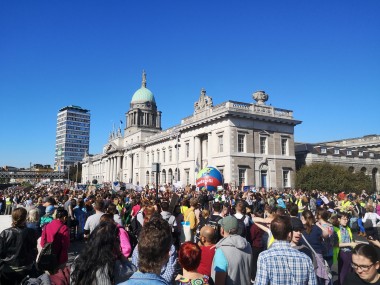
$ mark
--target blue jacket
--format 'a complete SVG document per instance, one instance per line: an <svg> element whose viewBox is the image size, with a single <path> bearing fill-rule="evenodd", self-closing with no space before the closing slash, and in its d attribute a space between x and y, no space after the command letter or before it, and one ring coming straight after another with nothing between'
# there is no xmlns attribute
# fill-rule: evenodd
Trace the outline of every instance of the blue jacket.
<svg viewBox="0 0 380 285"><path fill-rule="evenodd" d="M160 285L170 285L166 280L159 276L153 273L149 273L135 272L130 278L130 279L117 285L141 285L145 284Z"/></svg>

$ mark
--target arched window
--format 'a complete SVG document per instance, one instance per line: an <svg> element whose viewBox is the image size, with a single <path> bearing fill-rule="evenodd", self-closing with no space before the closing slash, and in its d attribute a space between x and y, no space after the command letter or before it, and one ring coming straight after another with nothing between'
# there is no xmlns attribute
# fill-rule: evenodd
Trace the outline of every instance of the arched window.
<svg viewBox="0 0 380 285"><path fill-rule="evenodd" d="M161 178L162 184L166 184L166 171L164 168L161 173Z"/></svg>
<svg viewBox="0 0 380 285"><path fill-rule="evenodd" d="M169 169L168 172L168 182L172 184L173 182L173 174L172 169Z"/></svg>
<svg viewBox="0 0 380 285"><path fill-rule="evenodd" d="M178 183L179 180L180 182L180 173L179 169L176 169L175 172L175 177L174 177Z"/></svg>

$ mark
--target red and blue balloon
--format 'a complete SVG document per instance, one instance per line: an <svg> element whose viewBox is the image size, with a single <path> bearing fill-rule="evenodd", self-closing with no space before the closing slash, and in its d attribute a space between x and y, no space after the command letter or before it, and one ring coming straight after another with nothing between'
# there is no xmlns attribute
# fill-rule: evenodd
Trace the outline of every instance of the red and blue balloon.
<svg viewBox="0 0 380 285"><path fill-rule="evenodd" d="M200 171L197 176L196 182L196 186L200 189L206 189L209 191L217 191L217 187L223 185L224 181L223 176L219 170L214 167L210 166L207 166Z"/></svg>

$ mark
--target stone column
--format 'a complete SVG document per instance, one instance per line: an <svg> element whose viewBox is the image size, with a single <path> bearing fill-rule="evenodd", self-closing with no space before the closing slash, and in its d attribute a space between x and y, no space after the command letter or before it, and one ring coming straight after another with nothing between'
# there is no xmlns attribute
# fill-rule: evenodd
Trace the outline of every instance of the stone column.
<svg viewBox="0 0 380 285"><path fill-rule="evenodd" d="M118 158L114 157L113 160L113 181L116 181L117 175L117 161L116 159Z"/></svg>
<svg viewBox="0 0 380 285"><path fill-rule="evenodd" d="M199 136L195 136L197 137L194 137L194 145L195 163L195 172L198 173L202 168L202 160L201 145L201 141Z"/></svg>
<svg viewBox="0 0 380 285"><path fill-rule="evenodd" d="M133 181L133 166L132 164L133 154L129 154L128 157L128 172L129 176L128 174L129 178L128 176L128 182L131 181Z"/></svg>
<svg viewBox="0 0 380 285"><path fill-rule="evenodd" d="M116 159L117 159L116 168L116 175L119 179L120 182L122 180L121 173L121 168L120 170L121 162L121 156L117 156Z"/></svg>

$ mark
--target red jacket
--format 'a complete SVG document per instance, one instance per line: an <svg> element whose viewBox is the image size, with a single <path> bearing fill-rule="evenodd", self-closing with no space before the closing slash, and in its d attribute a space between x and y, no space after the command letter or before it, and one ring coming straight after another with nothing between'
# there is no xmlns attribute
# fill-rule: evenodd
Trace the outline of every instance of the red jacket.
<svg viewBox="0 0 380 285"><path fill-rule="evenodd" d="M70 243L70 239L69 228L65 225L58 219L55 219L44 227L41 238L41 245L43 248L46 242L52 242L54 236L55 242L54 240L53 248L54 252L58 254L58 264L65 264L68 260L68 251ZM59 229L62 224L63 226ZM59 232L57 234L58 228Z"/></svg>

